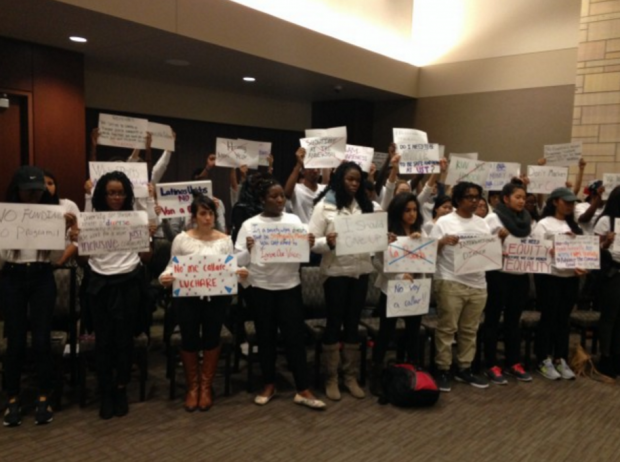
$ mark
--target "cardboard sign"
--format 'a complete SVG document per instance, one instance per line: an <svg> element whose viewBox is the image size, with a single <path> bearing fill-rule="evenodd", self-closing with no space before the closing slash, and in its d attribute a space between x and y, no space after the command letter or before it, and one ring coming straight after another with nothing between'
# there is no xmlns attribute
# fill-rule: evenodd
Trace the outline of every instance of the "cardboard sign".
<svg viewBox="0 0 620 462"><path fill-rule="evenodd" d="M610 194L615 187L620 186L620 173L603 173L603 185L605 188L603 195L603 199L606 200L608 199Z"/></svg>
<svg viewBox="0 0 620 462"><path fill-rule="evenodd" d="M93 191L99 179L108 172L119 171L123 173L128 177L132 184L134 195L136 197L143 198L148 197L148 179L147 164L143 162L89 162L89 172L90 178L93 184Z"/></svg>
<svg viewBox="0 0 620 462"><path fill-rule="evenodd" d="M519 273L529 273L550 274L552 262L551 251L553 244L551 240L543 240L531 238L519 238L509 235L504 242L504 250L503 271Z"/></svg>
<svg viewBox="0 0 620 462"><path fill-rule="evenodd" d="M123 252L127 251L140 252L147 252L150 248L150 240L148 224L148 217L146 211L116 211L112 212L82 212L79 218L80 233L78 239L79 251L80 255L99 255L114 252Z"/></svg>
<svg viewBox="0 0 620 462"><path fill-rule="evenodd" d="M439 158L439 144L414 144L399 142L397 145L397 151L401 157L399 164L399 173L404 174L415 174L440 173Z"/></svg>
<svg viewBox="0 0 620 462"><path fill-rule="evenodd" d="M544 156L547 166L563 166L578 165L582 155L582 145L581 141L576 143L545 145L544 148Z"/></svg>
<svg viewBox="0 0 620 462"><path fill-rule="evenodd" d="M482 236L460 238L458 242L454 247L454 273L458 275L501 269L502 267L502 251L501 240L496 236L480 235Z"/></svg>
<svg viewBox="0 0 620 462"><path fill-rule="evenodd" d="M252 261L263 263L298 263L309 262L310 252L308 237L307 225L299 223L257 223L252 225L251 234L254 239L254 245L251 252Z"/></svg>
<svg viewBox="0 0 620 462"><path fill-rule="evenodd" d="M238 285L236 272L238 268L235 255L187 255L185 256L173 256L172 261L173 274L175 278L172 292L174 297L216 296L236 294Z"/></svg>
<svg viewBox="0 0 620 462"><path fill-rule="evenodd" d="M412 281L398 280L396 281L392 280L388 281L387 308L386 317L397 317L421 315L427 314L429 310L431 290L431 279L419 279Z"/></svg>
<svg viewBox="0 0 620 462"><path fill-rule="evenodd" d="M172 152L174 152L175 148L175 139L173 131L171 127L167 125L160 124L148 121L148 131L152 136L151 143L151 147L154 148L165 150Z"/></svg>
<svg viewBox="0 0 620 462"><path fill-rule="evenodd" d="M246 165L251 169L255 169L258 167L260 142L234 139L216 138L216 165L224 167L235 168L241 166Z"/></svg>
<svg viewBox="0 0 620 462"><path fill-rule="evenodd" d="M306 154L304 158L304 166L309 169L320 168L336 168L341 162L345 155L346 145L346 137L318 137L316 138L308 138L300 139L300 146L306 150Z"/></svg>
<svg viewBox="0 0 620 462"><path fill-rule="evenodd" d="M386 250L388 243L387 213L383 212L371 213L343 216L336 216L334 219L335 230L338 234L336 241L336 256L369 253Z"/></svg>
<svg viewBox="0 0 620 462"><path fill-rule="evenodd" d="M488 176L488 166L486 162L460 157L455 157L453 154L450 159L446 180L446 184L450 185L454 185L464 181L471 182L479 185L484 188L486 184Z"/></svg>
<svg viewBox="0 0 620 462"><path fill-rule="evenodd" d="M190 206L193 201L193 192L199 192L211 198L212 198L212 181L198 181L194 182L162 183L156 185L157 199L158 205L162 206L162 218L190 217L191 213Z"/></svg>
<svg viewBox="0 0 620 462"><path fill-rule="evenodd" d="M373 160L374 154L374 148L368 147L350 145L346 145L344 161L354 162L359 165L364 172L369 172Z"/></svg>
<svg viewBox="0 0 620 462"><path fill-rule="evenodd" d="M148 128L148 120L144 119L122 116L106 114L100 113L98 122L99 135L97 143L101 145L137 149L145 149L146 145L146 139Z"/></svg>
<svg viewBox="0 0 620 462"><path fill-rule="evenodd" d="M489 191L499 191L515 177L519 177L520 173L520 163L487 162L487 178L483 188Z"/></svg>
<svg viewBox="0 0 620 462"><path fill-rule="evenodd" d="M396 241L389 244L386 252L384 252L384 272L389 273L434 273L436 268L437 247L437 240L428 238L412 239L408 237L397 237Z"/></svg>
<svg viewBox="0 0 620 462"><path fill-rule="evenodd" d="M559 269L600 269L600 241L598 236L583 235L575 236L562 234L554 236L555 252L555 266Z"/></svg>
<svg viewBox="0 0 620 462"><path fill-rule="evenodd" d="M568 167L528 166L527 175L530 182L527 189L528 193L550 194L555 188L566 187L566 183L568 175Z"/></svg>
<svg viewBox="0 0 620 462"><path fill-rule="evenodd" d="M65 232L66 222L64 216L65 210L63 206L56 205L0 203L0 248L10 250L62 250L66 247L65 242Z"/></svg>
<svg viewBox="0 0 620 462"><path fill-rule="evenodd" d="M400 143L421 144L428 144L428 138L427 133L419 130L406 128L393 128L393 139L396 144Z"/></svg>

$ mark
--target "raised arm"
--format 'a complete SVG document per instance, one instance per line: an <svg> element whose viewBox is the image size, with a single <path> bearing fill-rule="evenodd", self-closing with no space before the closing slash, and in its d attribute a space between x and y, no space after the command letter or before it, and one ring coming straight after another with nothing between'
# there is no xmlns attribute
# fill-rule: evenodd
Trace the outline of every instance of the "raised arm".
<svg viewBox="0 0 620 462"><path fill-rule="evenodd" d="M287 180L284 189L284 194L287 199L291 199L294 193L295 187L299 179L300 174L303 169L303 161L305 157L306 151L303 147L297 149L295 154L297 159L296 163L292 170L292 171Z"/></svg>

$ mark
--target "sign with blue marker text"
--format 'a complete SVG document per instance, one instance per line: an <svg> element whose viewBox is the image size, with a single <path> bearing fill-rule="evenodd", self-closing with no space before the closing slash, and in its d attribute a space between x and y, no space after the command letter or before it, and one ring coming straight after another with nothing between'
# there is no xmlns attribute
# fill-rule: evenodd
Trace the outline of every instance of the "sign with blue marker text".
<svg viewBox="0 0 620 462"><path fill-rule="evenodd" d="M488 176L488 164L485 162L451 155L445 183L449 185L455 185L461 182L471 182L479 185L484 188L486 184Z"/></svg>
<svg viewBox="0 0 620 462"><path fill-rule="evenodd" d="M384 252L384 272L389 273L434 273L436 268L437 246L437 241L434 239L426 238L412 239L409 237L397 237L397 240L389 244L386 252Z"/></svg>
<svg viewBox="0 0 620 462"><path fill-rule="evenodd" d="M230 295L237 294L237 261L234 255L195 255L177 256L172 257L172 267L174 279L172 292L174 297L196 297Z"/></svg>
<svg viewBox="0 0 620 462"><path fill-rule="evenodd" d="M401 280L388 280L387 309L386 317L399 317L421 315L427 314L429 310L431 290L431 279L418 279L413 281Z"/></svg>
<svg viewBox="0 0 620 462"><path fill-rule="evenodd" d="M397 142L396 147L397 151L400 155L399 168L399 173L404 174L417 174L440 173L439 159L440 157L438 144L416 144L401 142Z"/></svg>
<svg viewBox="0 0 620 462"><path fill-rule="evenodd" d="M300 223L256 223L252 225L250 233L254 239L254 245L251 252L252 261L263 263L298 263L309 262L310 250L308 238L307 226Z"/></svg>
<svg viewBox="0 0 620 462"><path fill-rule="evenodd" d="M520 163L500 162L488 162L486 167L487 171L487 178L483 188L488 191L501 191L504 185L510 183L512 179L516 177L518 178L520 174Z"/></svg>
<svg viewBox="0 0 620 462"><path fill-rule="evenodd" d="M369 172L373 160L374 154L374 148L361 146L349 145L347 143L346 147L344 160L349 162L353 162L359 165L361 169L365 172Z"/></svg>
<svg viewBox="0 0 620 462"><path fill-rule="evenodd" d="M480 235L472 237L460 237L458 242L454 247L454 274L459 275L502 269L502 247L500 237L489 235Z"/></svg>
<svg viewBox="0 0 620 462"><path fill-rule="evenodd" d="M54 205L0 203L0 248L18 250L61 250L65 248L65 229L64 206Z"/></svg>
<svg viewBox="0 0 620 462"><path fill-rule="evenodd" d="M147 252L150 248L150 240L147 211L115 211L113 212L83 212L78 219L78 224L80 231L78 238L79 255L100 255L112 252L130 251L137 252Z"/></svg>
<svg viewBox="0 0 620 462"><path fill-rule="evenodd" d="M555 262L555 266L559 269L600 269L600 242L598 236L580 235L576 236L564 234L554 236Z"/></svg>
<svg viewBox="0 0 620 462"><path fill-rule="evenodd" d="M156 185L157 199L158 205L162 207L162 218L191 217L190 206L193 200L193 193L198 192L212 198L212 182L208 181L185 182L173 183L161 183Z"/></svg>
<svg viewBox="0 0 620 462"><path fill-rule="evenodd" d="M347 255L369 253L386 250L388 243L387 213L382 212L351 215L339 215L334 218L334 224L336 233L338 233L336 240L336 255L340 256Z"/></svg>

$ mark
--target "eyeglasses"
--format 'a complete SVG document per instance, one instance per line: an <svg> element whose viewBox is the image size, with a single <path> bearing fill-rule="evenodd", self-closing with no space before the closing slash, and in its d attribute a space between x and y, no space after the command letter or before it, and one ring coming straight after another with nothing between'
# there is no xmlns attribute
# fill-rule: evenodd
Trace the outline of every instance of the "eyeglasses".
<svg viewBox="0 0 620 462"><path fill-rule="evenodd" d="M482 198L481 197L480 195L464 195L463 198L467 200L474 201L478 201Z"/></svg>
<svg viewBox="0 0 620 462"><path fill-rule="evenodd" d="M118 192L115 191L111 192L106 192L107 197L114 197L125 198L127 195L123 192Z"/></svg>

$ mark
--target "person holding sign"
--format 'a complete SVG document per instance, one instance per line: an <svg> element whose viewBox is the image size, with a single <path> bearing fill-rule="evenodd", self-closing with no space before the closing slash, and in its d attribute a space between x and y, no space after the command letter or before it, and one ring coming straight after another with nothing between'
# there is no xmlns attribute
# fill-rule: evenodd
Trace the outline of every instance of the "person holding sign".
<svg viewBox="0 0 620 462"><path fill-rule="evenodd" d="M521 315L528 301L526 295L529 291L529 276L522 272L510 272L498 270L486 272L488 295L485 310L485 319L483 331L484 356L486 363L485 374L492 383L503 385L508 383L504 374L515 377L519 381L528 382L532 380L531 375L525 371L520 359L521 341L520 323ZM485 218L492 234L496 234L504 241L508 235L524 239L530 236L532 229L532 220L530 215L525 209L525 188L522 184L510 183L503 187L501 194L502 201L496 204L493 212ZM497 346L499 339L500 321L503 312L503 328L505 352L505 366L502 370L497 359Z"/></svg>
<svg viewBox="0 0 620 462"><path fill-rule="evenodd" d="M212 386L221 350L220 335L230 301L230 296L215 296L206 298L200 297L184 297L176 299L176 318L181 331L181 356L186 378L186 394L184 406L186 411L192 412L198 409L205 411L209 410L213 403ZM176 236L172 244L171 252L172 258L159 278L160 283L165 287L169 287L174 283L173 266L175 257L190 255L229 255L233 253L233 245L231 237L215 229L217 207L213 200L197 192L190 207L191 219L195 227ZM247 269L241 268L237 272L242 278L247 276ZM203 352L203 363L199 363L199 351Z"/></svg>
<svg viewBox="0 0 620 462"><path fill-rule="evenodd" d="M284 338L289 366L293 373L297 392L294 398L295 403L314 409L322 410L326 407L324 403L316 398L309 389L305 341L305 327L301 293L301 282L299 272L300 260L294 258L289 262L272 263L261 261L253 250L262 244L258 229L259 224L271 224L275 227L279 224L301 224L300 219L295 215L284 212L286 201L283 188L276 180L261 180L256 186L256 192L262 204L262 212L244 222L239 232L235 246L239 264L248 265L249 273L248 281L251 286L250 298L258 341L258 353L263 375L264 388L253 400L258 405L266 405L276 394L275 386L278 328ZM282 243L284 252L290 239L283 238ZM310 246L314 243L314 237L309 233L308 238Z"/></svg>
<svg viewBox="0 0 620 462"><path fill-rule="evenodd" d="M53 378L51 340L52 317L56 301L56 285L50 260L50 251L28 248L0 249L0 263L4 263L0 280L0 297L5 323L4 329L7 339L6 357L4 361L4 385L8 398L8 404L4 417L4 425L10 427L21 425L20 385L22 368L26 352L28 330L31 330L37 378L38 394L35 411L35 422L40 425L53 421L53 412L48 400L52 387ZM6 202L14 204L40 204L51 205L53 201L45 185L43 171L37 167L23 166L16 171L9 185ZM75 215L64 214L67 228L75 224ZM10 219L8 215L3 217L3 221ZM75 235L72 231L71 239L75 240ZM62 216L58 214L58 219L62 220Z"/></svg>
<svg viewBox="0 0 620 462"><path fill-rule="evenodd" d="M541 312L541 318L535 340L535 350L539 361L538 372L546 378L552 380L557 380L561 378L569 380L574 379L575 375L567 363L569 346L569 316L577 301L579 285L578 277L588 273L582 269L558 269L554 263L551 269L551 274L535 274L535 280L537 295L537 305ZM532 234L534 238L549 239L557 235L567 234L572 235L582 235L583 231L576 223L573 214L577 198L569 188L557 188L550 193L542 214L542 218L536 225Z"/></svg>
<svg viewBox="0 0 620 462"><path fill-rule="evenodd" d="M296 153L297 162L286 183L284 189L285 195L291 202L292 212L300 218L303 223L307 224L311 217L314 199L324 190L326 186L318 183L320 173L319 169L304 169L304 159L306 154L306 150L300 147ZM302 177L302 182L297 182L300 176Z"/></svg>
<svg viewBox="0 0 620 462"><path fill-rule="evenodd" d="M376 284L381 290L379 305L380 329L373 349L372 387L371 391L375 395L380 395L380 378L383 371L385 355L388 345L394 336L396 329L397 317L387 318L387 311L388 280L397 279L412 281L420 275L408 273L385 273L384 268L384 257L383 252L377 252L374 259L374 264L378 272ZM418 207L420 207L415 195L411 193L403 193L394 197L388 208L388 226L390 243L396 241L396 236L408 236L412 239L418 239L426 236L421 230L423 219ZM417 352L419 332L422 316L405 316L405 348L407 360L410 364L415 364L418 358Z"/></svg>
<svg viewBox="0 0 620 462"><path fill-rule="evenodd" d="M148 252L138 253L134 251L112 251L104 254L87 256L90 273L86 291L96 337L95 350L99 385L101 393L100 417L105 420L118 416L125 416L129 410L127 399L126 388L130 378L132 364L133 336L148 329L148 319L146 291L142 262L148 262L151 256L150 248ZM103 175L96 184L91 203L95 212L125 211L133 211L134 203L134 194L130 180L124 173L116 171ZM153 225L148 231L151 236L155 229Z"/></svg>
<svg viewBox="0 0 620 462"><path fill-rule="evenodd" d="M344 374L344 384L352 395L357 398L364 398L365 394L357 381L360 359L358 329L361 313L366 297L369 273L373 270L369 252L347 255L337 255L338 240L346 236L339 237L335 230L335 217L360 215L373 212L373 206L362 187L363 172L357 163L344 162L335 171L331 178L329 185L317 199L309 225L309 232L317 238L312 251L322 255L320 270L324 280L323 286L325 293L327 323L323 338L323 362L326 368L326 395L331 400L341 399L338 383L338 372L340 364L340 341L344 342L342 370Z"/></svg>
<svg viewBox="0 0 620 462"><path fill-rule="evenodd" d="M461 238L491 235L490 229L483 219L475 215L478 203L482 196L482 189L479 185L468 182L459 182L453 189L452 201L455 211L439 219L433 228L430 237L438 240L437 269L433 286L438 306L438 322L435 338L436 349L437 381L441 391L447 392L451 390L452 345L456 337L457 343L457 352L458 370L455 376L456 380L480 388L488 388L488 382L474 375L471 370L471 364L474 358L476 349L476 338L481 316L487 299L487 287L484 270L463 274L456 274L455 261L455 247ZM474 248L471 256L477 255Z"/></svg>

